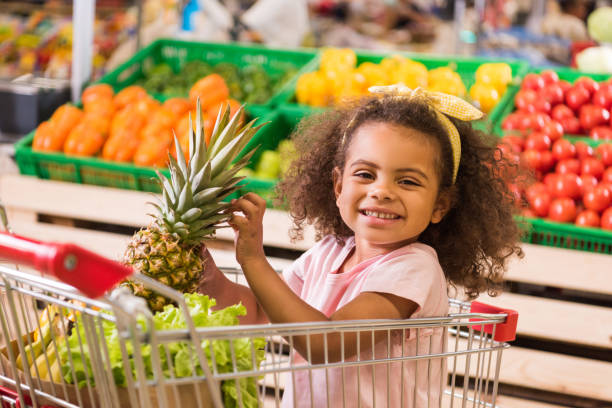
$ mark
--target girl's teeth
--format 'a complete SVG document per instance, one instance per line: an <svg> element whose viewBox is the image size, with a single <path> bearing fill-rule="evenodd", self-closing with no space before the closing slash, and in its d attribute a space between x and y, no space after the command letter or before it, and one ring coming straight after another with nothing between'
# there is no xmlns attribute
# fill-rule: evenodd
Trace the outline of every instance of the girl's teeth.
<svg viewBox="0 0 612 408"><path fill-rule="evenodd" d="M397 218L397 216L392 214L376 212L374 211L370 211L366 210L365 212L364 210L365 215L383 219L393 219Z"/></svg>

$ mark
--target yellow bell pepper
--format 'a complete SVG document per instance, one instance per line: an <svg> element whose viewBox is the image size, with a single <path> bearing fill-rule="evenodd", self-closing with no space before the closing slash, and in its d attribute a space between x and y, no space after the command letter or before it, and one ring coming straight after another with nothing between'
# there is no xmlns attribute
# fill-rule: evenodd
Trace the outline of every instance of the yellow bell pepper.
<svg viewBox="0 0 612 408"><path fill-rule="evenodd" d="M329 70L339 71L354 70L356 63L356 54L352 49L346 48L341 49L337 48L326 48L322 53L321 57L320 68L321 71L325 72Z"/></svg>
<svg viewBox="0 0 612 408"><path fill-rule="evenodd" d="M312 72L301 75L298 79L296 86L296 98L298 103L322 107L327 106L330 98L328 90L327 81L324 75L319 72Z"/></svg>
<svg viewBox="0 0 612 408"><path fill-rule="evenodd" d="M393 83L403 83L408 87L414 89L418 87L426 88L428 83L428 71L424 64L409 59L405 59L400 61L398 68L393 77Z"/></svg>
<svg viewBox="0 0 612 408"><path fill-rule="evenodd" d="M476 82L494 86L502 96L505 91L507 86L512 80L512 71L510 66L506 63L486 63L479 66L475 73Z"/></svg>
<svg viewBox="0 0 612 408"><path fill-rule="evenodd" d="M481 110L487 113L491 112L496 105L500 101L501 96L496 87L491 84L488 84L480 82L476 82L470 89L470 95L473 99L479 103Z"/></svg>
<svg viewBox="0 0 612 408"><path fill-rule="evenodd" d="M385 70L379 65L371 62L364 62L360 64L356 71L360 74L364 76L368 87L373 86L383 86L389 84Z"/></svg>

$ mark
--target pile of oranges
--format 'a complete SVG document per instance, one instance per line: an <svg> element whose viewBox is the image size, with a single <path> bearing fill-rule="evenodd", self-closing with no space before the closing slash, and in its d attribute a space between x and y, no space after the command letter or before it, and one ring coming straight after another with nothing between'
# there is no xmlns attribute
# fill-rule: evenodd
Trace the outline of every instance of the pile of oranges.
<svg viewBox="0 0 612 408"><path fill-rule="evenodd" d="M52 152L63 152L68 155L97 157L118 162L130 162L143 166L166 167L169 152L176 158L176 150L173 133L177 135L177 139L182 151L188 154L189 116L195 123L196 99L200 100L206 142L210 140L218 112L225 104L229 104L233 116L240 106L239 102L229 98L229 90L223 78L217 74L211 74L197 81L190 90L189 98L171 98L162 103L154 99L140 86L128 86L115 94L113 88L106 84L96 84L85 89L82 95L82 109L70 104L63 105L57 109L49 120L40 124L36 130L32 146L33 150Z"/></svg>

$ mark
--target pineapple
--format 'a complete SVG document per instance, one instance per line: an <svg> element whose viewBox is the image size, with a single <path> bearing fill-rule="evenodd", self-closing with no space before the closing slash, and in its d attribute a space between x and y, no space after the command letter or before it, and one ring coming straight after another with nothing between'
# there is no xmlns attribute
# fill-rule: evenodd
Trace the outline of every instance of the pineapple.
<svg viewBox="0 0 612 408"><path fill-rule="evenodd" d="M205 142L200 103L198 98L195 133L190 118L189 135L189 158L188 163L175 135L176 160L169 154L170 180L158 171L157 174L162 193L157 203L152 203L156 211L153 222L146 228L136 232L129 243L122 262L132 267L136 273L143 273L183 293L195 293L205 261L201 255L204 238L211 236L231 216L225 211L230 204L220 201L238 189L237 183L244 178L237 176L238 171L247 164L256 149L251 150L232 166L231 164L261 126L254 126L255 119L241 128L240 119L243 107L230 119L229 107L220 111L208 147ZM135 282L127 282L135 294L144 297L152 311L160 311L170 301L162 295L147 289Z"/></svg>

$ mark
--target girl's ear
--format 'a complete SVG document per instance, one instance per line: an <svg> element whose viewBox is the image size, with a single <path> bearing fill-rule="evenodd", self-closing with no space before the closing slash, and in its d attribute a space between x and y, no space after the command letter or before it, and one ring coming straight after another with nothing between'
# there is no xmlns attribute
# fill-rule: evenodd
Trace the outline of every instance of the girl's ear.
<svg viewBox="0 0 612 408"><path fill-rule="evenodd" d="M334 167L332 171L332 175L334 190L335 195L336 199L338 198L341 192L342 188L342 174L339 168L338 167Z"/></svg>
<svg viewBox="0 0 612 408"><path fill-rule="evenodd" d="M431 219L431 223L436 224L440 222L452 207L453 203L452 194L450 191L447 191L439 193L432 215Z"/></svg>

